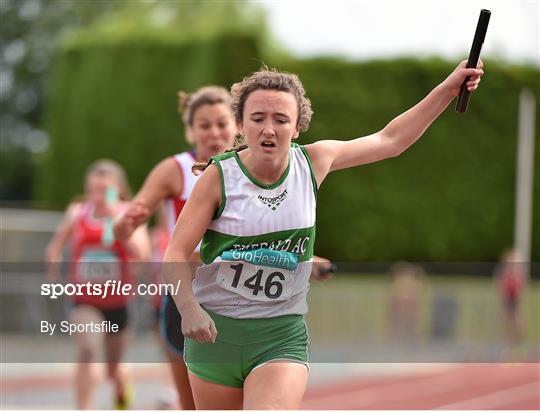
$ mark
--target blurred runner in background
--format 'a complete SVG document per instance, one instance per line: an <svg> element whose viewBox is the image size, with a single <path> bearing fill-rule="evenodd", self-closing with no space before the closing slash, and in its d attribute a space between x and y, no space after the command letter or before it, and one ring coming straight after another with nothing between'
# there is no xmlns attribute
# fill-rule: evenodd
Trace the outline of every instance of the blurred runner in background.
<svg viewBox="0 0 540 412"><path fill-rule="evenodd" d="M397 262L390 269L391 282L390 287L390 307L391 335L394 342L399 343L405 341L414 341L417 337L420 312L420 302L423 292L425 273L423 269L417 265L405 262Z"/></svg>
<svg viewBox="0 0 540 412"><path fill-rule="evenodd" d="M71 260L69 282L75 284L104 284L108 281L115 281L133 285L135 280L129 262L148 260L150 253L150 243L145 226L141 226L129 240L123 241L112 238L112 218L126 208L130 192L124 170L119 164L111 160L98 160L88 167L85 179L85 194L82 200L70 204L61 223L46 250L46 259L49 264L48 279L55 282L59 281L59 265L62 260L62 251L67 242L71 243ZM128 409L131 403L131 394L130 385L121 361L128 342L130 317L129 304L133 296L111 293L102 296L90 294L83 289L83 295L74 295L71 300L70 322L74 324L99 324L104 320L109 322L113 329L99 332L91 330L74 334L78 347L78 358L75 382L76 400L77 409L91 409L93 395L97 384L97 358L100 347L104 346L107 371L107 376L115 386L115 408L120 409Z"/></svg>
<svg viewBox="0 0 540 412"><path fill-rule="evenodd" d="M524 322L521 307L521 303L524 290L527 283L527 278L522 255L518 250L513 248L505 251L501 257L501 262L497 267L495 271L494 276L502 306L504 321L504 334L506 342L510 346L517 345L523 341L524 335Z"/></svg>

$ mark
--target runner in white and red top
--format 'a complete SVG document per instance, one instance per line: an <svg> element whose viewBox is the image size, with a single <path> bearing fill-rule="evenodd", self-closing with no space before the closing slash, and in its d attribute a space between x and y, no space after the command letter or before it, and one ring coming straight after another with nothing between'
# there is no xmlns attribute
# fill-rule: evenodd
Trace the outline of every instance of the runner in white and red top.
<svg viewBox="0 0 540 412"><path fill-rule="evenodd" d="M151 267L151 282L157 285L163 284L162 267L162 263L164 255L169 239L169 232L167 218L167 209L164 204L160 205L158 213L156 213L156 222L154 226L150 231L150 237L152 246ZM160 311L162 300L162 296L159 294L153 294L150 298L154 314L155 326L158 330L160 318Z"/></svg>
<svg viewBox="0 0 540 412"><path fill-rule="evenodd" d="M193 188L198 177L192 171L193 166L196 162L196 153L194 149L172 156L177 165L182 176L182 185L181 192L175 196L171 196L166 199L167 227L169 231L169 235L173 231L177 220Z"/></svg>
<svg viewBox="0 0 540 412"><path fill-rule="evenodd" d="M187 141L195 146L193 150L168 157L155 166L148 176L142 188L136 195L125 213L114 222L114 232L118 239L127 239L137 227L148 220L163 200L166 204L168 227L172 232L179 215L197 179L192 172L193 165L197 162L206 163L213 156L233 147L234 138L237 131L230 105L231 101L228 91L222 87L208 86L200 89L191 95L179 93L179 106L186 129ZM181 332L181 319L176 306L170 296L164 296L161 308L161 333L167 347L167 353L182 409L195 409L187 372L183 359L184 337ZM190 259L196 262L200 260L197 250Z"/></svg>
<svg viewBox="0 0 540 412"><path fill-rule="evenodd" d="M130 391L127 376L120 364L128 342L129 304L133 297L132 295L125 296L116 292L115 284L133 284L134 280L129 262L149 259L150 245L145 226L140 227L128 241L115 240L112 234L112 219L127 206L126 200L129 190L123 169L115 162L108 160L98 160L91 165L86 173L84 200L70 204L63 220L47 248L46 258L49 263L48 278L52 281L59 281L58 263L62 260L62 250L70 241L71 247L71 259L69 283L86 286L81 288L82 295L77 294L71 297L70 323L100 325L106 320L106 326L75 334L75 340L78 346L78 358L75 382L76 402L77 409L90 409L92 404L92 396L96 387L95 369L97 365L99 344L103 342L107 367L107 376L115 384L115 409L127 409L130 405Z"/></svg>

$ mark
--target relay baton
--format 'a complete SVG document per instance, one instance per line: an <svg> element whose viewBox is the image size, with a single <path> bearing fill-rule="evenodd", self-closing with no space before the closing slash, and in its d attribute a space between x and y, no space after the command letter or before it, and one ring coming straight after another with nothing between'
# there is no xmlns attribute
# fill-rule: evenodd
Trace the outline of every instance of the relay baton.
<svg viewBox="0 0 540 412"><path fill-rule="evenodd" d="M475 33L466 68L476 68L479 60L481 50L486 34L491 14L490 10L482 9L478 21ZM466 113L470 97L470 93L467 89L466 83L471 79L467 77L462 84L456 107L456 111L459 113Z"/></svg>

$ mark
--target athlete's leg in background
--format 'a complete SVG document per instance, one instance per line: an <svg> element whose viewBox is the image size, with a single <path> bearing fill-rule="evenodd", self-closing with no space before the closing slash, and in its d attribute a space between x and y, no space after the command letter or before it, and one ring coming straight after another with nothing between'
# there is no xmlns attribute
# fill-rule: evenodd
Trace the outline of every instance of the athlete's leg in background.
<svg viewBox="0 0 540 412"><path fill-rule="evenodd" d="M131 334L130 329L126 327L118 332L106 334L105 341L106 366L107 370L107 377L113 382L115 389L115 396L118 404L129 406L130 401L130 395L128 385L128 374L125 365L121 362Z"/></svg>
<svg viewBox="0 0 540 412"><path fill-rule="evenodd" d="M100 377L99 364L95 363L103 344L104 338L103 333L95 333L88 332L74 334L74 338L78 348L78 352L75 376L75 396L77 409L90 409L92 405L92 399ZM75 324L92 322L101 323L104 319L100 311L92 307L84 305L80 305L71 309L70 317L70 321Z"/></svg>
<svg viewBox="0 0 540 412"><path fill-rule="evenodd" d="M186 366L183 359L184 343L184 337L181 333L182 323L181 317L176 305L170 296L165 296L162 302L160 313L161 330L163 345L165 348L165 353L167 357L179 400L179 404L181 408L190 410L195 409L195 404L189 379Z"/></svg>
<svg viewBox="0 0 540 412"><path fill-rule="evenodd" d="M180 408L184 410L195 410L195 403L186 366L182 355L169 348L165 342L165 350L169 363L170 370L173 377L179 400Z"/></svg>

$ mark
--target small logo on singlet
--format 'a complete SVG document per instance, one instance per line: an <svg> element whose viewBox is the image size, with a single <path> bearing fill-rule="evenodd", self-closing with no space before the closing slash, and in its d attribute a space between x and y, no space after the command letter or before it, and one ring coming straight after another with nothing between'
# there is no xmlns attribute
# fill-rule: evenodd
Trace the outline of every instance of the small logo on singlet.
<svg viewBox="0 0 540 412"><path fill-rule="evenodd" d="M279 205L283 202L287 195L287 190L284 190L282 193L277 196L272 198L268 197L264 197L260 195L258 195L258 199L264 204L268 206L271 210L275 211Z"/></svg>

